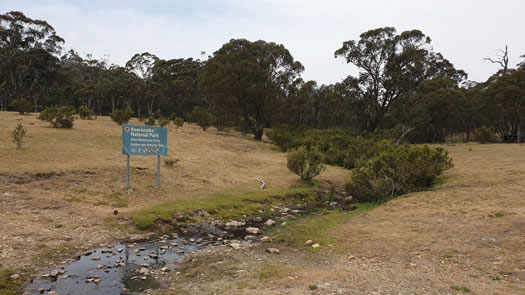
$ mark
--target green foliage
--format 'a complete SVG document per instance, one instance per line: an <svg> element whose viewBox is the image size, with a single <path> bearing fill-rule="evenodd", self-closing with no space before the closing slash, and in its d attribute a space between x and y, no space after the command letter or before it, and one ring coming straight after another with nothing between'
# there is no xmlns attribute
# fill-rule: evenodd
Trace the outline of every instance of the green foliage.
<svg viewBox="0 0 525 295"><path fill-rule="evenodd" d="M190 116L192 121L198 124L203 130L204 131L212 125L214 121L214 117L209 111L205 109L200 107L196 107L191 113Z"/></svg>
<svg viewBox="0 0 525 295"><path fill-rule="evenodd" d="M267 131L266 134L270 140L280 148L284 152L288 151L301 145L303 136L302 132L289 126L278 126L280 127L275 127Z"/></svg>
<svg viewBox="0 0 525 295"><path fill-rule="evenodd" d="M427 146L403 145L401 146L394 146L382 152L368 161L367 163L353 172L351 180L346 185L347 192L356 200L360 202L366 202L381 201L392 197L411 192L420 190L431 186L443 171L452 167L452 162L445 149L438 147L434 148Z"/></svg>
<svg viewBox="0 0 525 295"><path fill-rule="evenodd" d="M482 144L489 143L493 143L498 142L498 138L496 133L493 129L485 127L482 127L475 130L473 136L473 140L478 142Z"/></svg>
<svg viewBox="0 0 525 295"><path fill-rule="evenodd" d="M33 106L30 100L22 98L17 98L19 99L15 99L11 102L11 106L20 114L23 115L32 111Z"/></svg>
<svg viewBox="0 0 525 295"><path fill-rule="evenodd" d="M128 123L131 118L133 114L132 110L129 108L125 109L117 109L112 112L110 116L113 121L120 125L122 125Z"/></svg>
<svg viewBox="0 0 525 295"><path fill-rule="evenodd" d="M92 109L91 109L85 105L83 105L79 107L78 112L80 118L84 120L90 120L94 119L94 115L95 115Z"/></svg>
<svg viewBox="0 0 525 295"><path fill-rule="evenodd" d="M311 182L314 177L320 174L320 172L325 168L322 164L323 158L321 153L314 147L307 148L302 146L298 148L289 152L287 158L287 166L289 170L300 176L303 181Z"/></svg>
<svg viewBox="0 0 525 295"><path fill-rule="evenodd" d="M27 131L23 125L21 124L23 123L18 123L14 130L13 130L11 134L12 140L16 145L17 149L21 149L24 142L25 137L27 133Z"/></svg>
<svg viewBox="0 0 525 295"><path fill-rule="evenodd" d="M174 117L173 120L173 122L176 128L180 128L183 127L184 123L184 119L180 117Z"/></svg>
<svg viewBox="0 0 525 295"><path fill-rule="evenodd" d="M0 269L0 295L14 295L21 294L23 281L20 279L12 279L11 277L14 273L13 271L4 269Z"/></svg>
<svg viewBox="0 0 525 295"><path fill-rule="evenodd" d="M170 122L171 121L167 118L162 116L158 118L158 125L162 127L163 127L167 126Z"/></svg>
<svg viewBox="0 0 525 295"><path fill-rule="evenodd" d="M466 287L462 286L458 286L454 285L455 286L451 286L451 288L452 290L465 293L469 293L470 291L470 289Z"/></svg>
<svg viewBox="0 0 525 295"><path fill-rule="evenodd" d="M148 117L145 121L144 123L145 125L154 126L156 125L156 120L154 116L148 116Z"/></svg>
<svg viewBox="0 0 525 295"><path fill-rule="evenodd" d="M65 106L61 107L49 107L45 109L40 113L38 118L41 120L46 121L51 123L52 127L57 128L71 128L73 127L75 111L72 107Z"/></svg>

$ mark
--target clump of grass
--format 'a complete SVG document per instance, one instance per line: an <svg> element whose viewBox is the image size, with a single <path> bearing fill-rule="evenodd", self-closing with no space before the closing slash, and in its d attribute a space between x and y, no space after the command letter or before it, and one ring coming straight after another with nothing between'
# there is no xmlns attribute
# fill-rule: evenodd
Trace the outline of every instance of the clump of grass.
<svg viewBox="0 0 525 295"><path fill-rule="evenodd" d="M13 130L11 134L12 140L16 145L16 146L17 149L21 149L25 140L25 137L27 133L27 131L23 125L21 124L23 123L18 123L14 130Z"/></svg>
<svg viewBox="0 0 525 295"><path fill-rule="evenodd" d="M286 226L274 228L270 233L274 241L285 243L292 246L302 248L307 247L308 251L317 252L329 245L333 245L337 242L335 237L330 232L338 225L348 220L353 216L370 210L381 203L360 203L355 210L347 212L341 211L334 211L322 212L317 215L311 215L302 217L287 223ZM307 240L311 240L315 243L321 244L319 248L314 248L309 245L304 245Z"/></svg>
<svg viewBox="0 0 525 295"><path fill-rule="evenodd" d="M317 285L313 284L310 284L308 287L309 290L313 291L317 289L318 288Z"/></svg>
<svg viewBox="0 0 525 295"><path fill-rule="evenodd" d="M20 294L23 281L20 279L12 279L11 277L15 272L11 270L4 269L0 269L0 295L15 295Z"/></svg>
<svg viewBox="0 0 525 295"><path fill-rule="evenodd" d="M290 269L285 265L281 263L271 262L265 262L258 266L255 273L255 278L259 280L260 281L267 281L272 280L277 278L281 278L285 276L289 273Z"/></svg>
<svg viewBox="0 0 525 295"><path fill-rule="evenodd" d="M217 218L225 220L232 219L243 218L243 216L262 215L258 212L273 205L285 205L297 200L293 197L314 198L310 192L313 187L299 187L281 191L260 191L244 193L232 192L227 192L215 194L205 197L195 199L183 200L160 204L147 209L136 212L132 217L134 224L140 229L144 230L153 227L156 221L160 221L171 222L176 214L187 214L199 210L204 210L211 214L212 218Z"/></svg>
<svg viewBox="0 0 525 295"><path fill-rule="evenodd" d="M103 206L110 206L116 208L121 208L128 207L128 197L119 192L115 192L108 195L104 195L103 200L101 200L94 205Z"/></svg>
<svg viewBox="0 0 525 295"><path fill-rule="evenodd" d="M459 292L468 293L470 292L470 289L466 287L462 286L458 286L454 285L455 286L451 286L451 290L452 289Z"/></svg>
<svg viewBox="0 0 525 295"><path fill-rule="evenodd" d="M179 159L173 158L169 157L171 158L166 158L164 159L164 163L167 167L171 168L175 168L174 167L179 161Z"/></svg>

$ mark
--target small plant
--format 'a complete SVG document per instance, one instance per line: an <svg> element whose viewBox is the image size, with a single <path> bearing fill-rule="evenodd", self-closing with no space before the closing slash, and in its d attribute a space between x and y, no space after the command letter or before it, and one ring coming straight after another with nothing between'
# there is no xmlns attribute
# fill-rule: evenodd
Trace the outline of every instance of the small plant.
<svg viewBox="0 0 525 295"><path fill-rule="evenodd" d="M322 154L315 147L307 148L302 146L288 153L287 160L287 166L289 170L300 176L303 181L310 182L315 176L319 175L324 168L323 163L322 165L323 159Z"/></svg>
<svg viewBox="0 0 525 295"><path fill-rule="evenodd" d="M65 106L61 107L50 107L45 109L40 113L38 118L41 120L46 121L51 123L52 127L57 128L71 128L73 127L75 111L72 107Z"/></svg>
<svg viewBox="0 0 525 295"><path fill-rule="evenodd" d="M32 111L32 108L33 106L30 100L22 98L17 98L19 99L15 99L11 102L11 106L20 114L23 115Z"/></svg>
<svg viewBox="0 0 525 295"><path fill-rule="evenodd" d="M171 168L175 168L174 167L179 161L179 159L171 158L166 158L164 159L164 163L167 167Z"/></svg>
<svg viewBox="0 0 525 295"><path fill-rule="evenodd" d="M27 132L24 126L20 123L18 123L11 135L12 135L12 139L13 141L16 145L17 149L21 149L24 142L24 139L27 133Z"/></svg>
<svg viewBox="0 0 525 295"><path fill-rule="evenodd" d="M85 105L83 105L79 107L78 112L80 118L84 120L90 120L94 119L94 112L90 108Z"/></svg>
<svg viewBox="0 0 525 295"><path fill-rule="evenodd" d="M203 108L199 107L195 107L197 108L194 108L190 115L193 122L197 123L203 130L204 131L212 125L214 120L214 116L207 110Z"/></svg>
<svg viewBox="0 0 525 295"><path fill-rule="evenodd" d="M144 124L150 126L155 126L156 124L156 120L154 116L150 115L145 121Z"/></svg>
<svg viewBox="0 0 525 295"><path fill-rule="evenodd" d="M183 127L184 123L184 119L180 117L175 117L174 119L173 117L173 121L176 128L179 128Z"/></svg>
<svg viewBox="0 0 525 295"><path fill-rule="evenodd" d="M122 125L128 123L131 118L133 114L133 112L129 107L125 109L117 109L112 112L110 116L113 121L120 125Z"/></svg>
<svg viewBox="0 0 525 295"><path fill-rule="evenodd" d="M163 127L167 126L170 122L171 121L167 118L162 116L158 119L158 125L162 127Z"/></svg>
<svg viewBox="0 0 525 295"><path fill-rule="evenodd" d="M317 285L313 284L310 284L308 287L309 290L313 291L317 289L318 288Z"/></svg>
<svg viewBox="0 0 525 295"><path fill-rule="evenodd" d="M451 290L452 289L459 292L468 293L470 292L470 289L466 287L462 286L451 286Z"/></svg>
<svg viewBox="0 0 525 295"><path fill-rule="evenodd" d="M475 130L473 135L474 139L474 141L476 141L482 144L489 143L493 143L498 142L498 139L496 133L493 129L485 127L483 127Z"/></svg>

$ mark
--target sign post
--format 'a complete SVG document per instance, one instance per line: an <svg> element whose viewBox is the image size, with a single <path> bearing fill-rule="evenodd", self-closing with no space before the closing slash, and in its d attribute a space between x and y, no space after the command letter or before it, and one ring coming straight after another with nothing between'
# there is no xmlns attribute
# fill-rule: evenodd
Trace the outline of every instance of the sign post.
<svg viewBox="0 0 525 295"><path fill-rule="evenodd" d="M167 154L167 129L162 127L131 125L127 124L122 126L122 152L126 157L126 189L130 188L130 155L155 156L157 157L156 182L157 188L160 188L160 156L163 156Z"/></svg>

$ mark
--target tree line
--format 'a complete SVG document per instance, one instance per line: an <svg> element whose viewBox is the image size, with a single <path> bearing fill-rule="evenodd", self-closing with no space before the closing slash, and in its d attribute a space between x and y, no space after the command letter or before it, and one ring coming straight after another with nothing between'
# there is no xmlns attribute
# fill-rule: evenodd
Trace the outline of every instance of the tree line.
<svg viewBox="0 0 525 295"><path fill-rule="evenodd" d="M191 121L192 111L207 112L217 128L234 127L251 134L257 139L262 139L264 129L280 126L292 129L343 129L353 134L371 133L391 129L401 130L411 142L442 142L452 135L460 135L467 141L480 130L495 134L505 141L522 141L523 114L525 110L525 61L514 67L508 64L508 50L505 55L488 60L501 65L501 69L484 82L467 81L467 74L433 49L431 38L419 30L398 31L391 27L378 28L362 33L357 40L344 41L339 49L335 48L334 58L342 59L356 67L359 72L337 83L320 85L314 81L306 81L300 77L305 67L291 55L284 45L260 40L233 39L203 60L190 58L162 59L149 52L137 53L124 65L116 65L90 55L82 56L73 50L64 52L65 41L46 20L33 19L20 12L12 11L0 16L0 109L38 112L52 106L70 106L76 109L89 110L99 115L108 115L120 110L130 110L136 117L180 117Z"/></svg>

